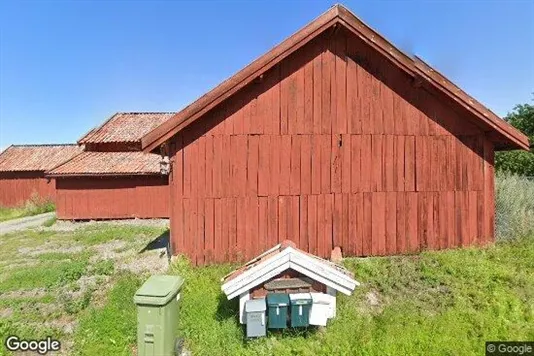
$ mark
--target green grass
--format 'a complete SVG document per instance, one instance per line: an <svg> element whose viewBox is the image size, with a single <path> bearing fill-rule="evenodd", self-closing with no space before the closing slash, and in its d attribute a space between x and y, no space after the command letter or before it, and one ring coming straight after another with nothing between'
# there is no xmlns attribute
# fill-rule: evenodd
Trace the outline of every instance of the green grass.
<svg viewBox="0 0 534 356"><path fill-rule="evenodd" d="M337 318L331 321L323 332L315 329L269 332L267 337L249 341L245 339L243 327L238 323L238 307L236 299L228 302L220 290L220 278L235 267L231 265L191 267L185 259L179 259L172 267L170 273L183 275L186 280L182 293L178 334L185 339L186 346L195 355L365 355L477 355L482 354L485 340L530 340L534 338L534 235L532 238L501 242L495 246L424 253L420 255L383 258L347 259L343 262L362 283L352 296L338 296ZM107 353L122 355L130 355L135 345L136 309L131 299L143 278L127 274L115 285L104 307L92 309L82 318L75 345L80 355ZM371 292L378 297L379 305L370 305L366 299Z"/></svg>
<svg viewBox="0 0 534 356"><path fill-rule="evenodd" d="M54 211L55 207L54 203L50 200L42 198L37 195L33 195L30 199L20 206L16 207L6 207L0 206L0 222L23 217L36 215L48 212Z"/></svg>
<svg viewBox="0 0 534 356"><path fill-rule="evenodd" d="M178 334L185 339L185 346L195 355L425 355L481 355L486 340L534 340L534 234L529 237L504 240L487 247L425 252L420 255L343 260L345 264L362 284L352 296L338 296L337 319L330 321L326 329L290 330L275 333L269 332L267 338L245 340L243 327L238 323L238 305L236 300L228 301L220 290L220 278L236 267L228 264L193 268L181 257L171 267L169 273L182 275L186 280L182 293ZM3 235L0 251L0 261L20 262L25 253L17 252L22 248L46 247L46 252L22 260L37 261L38 265L0 266L0 311L12 310L11 316L0 319L0 335L15 334L34 339L52 334L63 342L74 341L71 353L82 355L108 354L129 355L134 353L136 341L136 308L133 302L133 294L147 276L121 272L115 265L115 261L91 259L98 252L93 246L118 239L128 242L129 248L137 251L148 242L166 231L162 228L153 228L99 224L73 232L33 231ZM50 319L78 320L74 334L67 334L61 329L44 323ZM100 280L95 289L80 290L78 278L94 276ZM45 287L45 295L2 296L3 292L28 290ZM64 247L84 246L85 251L70 253L50 248L57 245ZM48 304L56 306L47 317L40 314ZM371 305L368 300L371 294L378 298L378 305ZM111 289L98 296L97 291L106 285ZM0 356L6 352L0 343Z"/></svg>
<svg viewBox="0 0 534 356"><path fill-rule="evenodd" d="M55 216L45 221L43 224L44 227L50 227L56 223L57 219Z"/></svg>
<svg viewBox="0 0 534 356"><path fill-rule="evenodd" d="M15 268L7 277L0 282L0 291L27 290L37 288L51 288L55 286L63 286L69 283L77 280L84 274L88 264L87 259L78 259L74 261L69 260L57 262L45 262L35 266Z"/></svg>
<svg viewBox="0 0 534 356"><path fill-rule="evenodd" d="M86 245L93 245L105 243L114 240L121 240L130 242L153 236L157 236L163 234L167 229L163 227L151 227L143 226L125 225L99 224L96 225L77 230L73 237L74 241L82 243Z"/></svg>
<svg viewBox="0 0 534 356"><path fill-rule="evenodd" d="M140 278L132 274L123 274L118 277L118 281L110 292L105 306L101 308L92 308L88 309L81 319L76 334L74 338L75 344L74 350L76 355L130 355L132 351L132 347L136 341L136 308L133 302L133 296L138 288L141 284Z"/></svg>
<svg viewBox="0 0 534 356"><path fill-rule="evenodd" d="M118 354L127 347L129 353L136 332L130 329L135 327L135 308L132 302L133 293L146 275L135 276L121 272L115 267L115 263L123 263L123 260L91 258L98 254L111 252L113 246L95 246L115 240L127 241L120 250L136 253L149 242L165 232L165 228L155 228L106 224L96 224L90 227L78 229L74 231L28 230L2 235L0 245L0 355L7 354L3 341L7 335L14 334L29 339L51 336L57 338L65 345L75 341L77 346L64 351L68 354L78 351L87 354L95 354L92 350L106 350L96 354ZM64 331L77 325L81 325L73 332ZM98 325L106 329L95 330L91 325ZM112 315L107 324L101 321Z"/></svg>

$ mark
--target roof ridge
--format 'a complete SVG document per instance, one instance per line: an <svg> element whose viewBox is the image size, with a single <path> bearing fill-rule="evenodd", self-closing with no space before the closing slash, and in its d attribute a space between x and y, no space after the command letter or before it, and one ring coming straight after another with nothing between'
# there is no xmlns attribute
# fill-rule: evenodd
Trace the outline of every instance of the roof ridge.
<svg viewBox="0 0 534 356"><path fill-rule="evenodd" d="M341 25L347 29L352 36L358 37L368 46L390 61L397 67L413 78L426 80L432 88L442 92L460 105L467 113L470 120L479 120L491 130L495 131L505 139L505 147L514 148L528 149L528 140L526 136L509 124L502 120L489 109L472 97L452 92L447 87L455 84L435 70L448 83L441 83L440 79L426 73L418 63L418 57L408 54L364 22L351 11L341 4L336 4L280 43L254 60L185 107L167 121L162 123L143 136L141 140L141 146L144 151L151 151L193 122L203 117L218 105L232 97L236 93L244 88L267 71L300 49L329 28Z"/></svg>
<svg viewBox="0 0 534 356"><path fill-rule="evenodd" d="M80 146L76 143L48 143L46 144L13 144L7 147L6 149L12 147L44 147L63 146Z"/></svg>
<svg viewBox="0 0 534 356"><path fill-rule="evenodd" d="M117 112L113 115L122 114L138 115L141 114L174 114L178 112L176 111L120 111L118 112Z"/></svg>

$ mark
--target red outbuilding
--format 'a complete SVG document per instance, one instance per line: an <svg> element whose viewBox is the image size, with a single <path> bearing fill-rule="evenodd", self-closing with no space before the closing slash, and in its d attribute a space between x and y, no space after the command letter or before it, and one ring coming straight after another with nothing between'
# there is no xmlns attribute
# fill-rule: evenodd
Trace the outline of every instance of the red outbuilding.
<svg viewBox="0 0 534 356"><path fill-rule="evenodd" d="M171 240L173 252L186 254L197 264L248 259L286 239L293 240L300 249L327 258L336 245L348 256L390 255L487 243L494 240L494 150L529 149L528 138L464 92L420 59L409 57L342 6L336 5L292 36L178 113L142 138L143 149L148 152L168 147L171 164L170 182Z"/></svg>
<svg viewBox="0 0 534 356"><path fill-rule="evenodd" d="M61 165L49 171L46 176L56 178L56 200L57 218L62 219L82 220L93 219L150 218L164 218L169 216L169 201L167 164L160 154L141 152L141 137L171 117L173 113L117 113L99 127L92 130L77 142L85 147L83 152Z"/></svg>
<svg viewBox="0 0 534 356"><path fill-rule="evenodd" d="M12 145L0 154L0 206L9 207L19 206L31 198L36 197L45 200L49 199L54 201L55 195L55 185L53 180L45 177L45 172L70 159L77 154L81 152L81 148L76 145L62 144L48 144L44 145Z"/></svg>

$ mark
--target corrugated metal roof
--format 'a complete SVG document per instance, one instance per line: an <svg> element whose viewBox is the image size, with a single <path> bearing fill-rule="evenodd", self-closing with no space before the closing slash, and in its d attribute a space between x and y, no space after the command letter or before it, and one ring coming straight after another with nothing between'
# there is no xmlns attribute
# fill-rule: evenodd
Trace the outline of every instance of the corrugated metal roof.
<svg viewBox="0 0 534 356"><path fill-rule="evenodd" d="M69 161L47 172L47 176L62 176L66 175L75 176L121 175L149 175L160 174L160 165L161 157L157 154L138 152L93 152L87 151L81 153Z"/></svg>
<svg viewBox="0 0 534 356"><path fill-rule="evenodd" d="M124 113L115 114L99 127L93 129L78 141L79 144L94 143L140 142L141 138L147 133L164 122L172 117L176 113L170 112L134 112Z"/></svg>
<svg viewBox="0 0 534 356"><path fill-rule="evenodd" d="M29 171L47 171L63 163L78 154L82 151L82 147L75 144L47 144L43 145L13 145L9 147L0 154L0 172Z"/></svg>

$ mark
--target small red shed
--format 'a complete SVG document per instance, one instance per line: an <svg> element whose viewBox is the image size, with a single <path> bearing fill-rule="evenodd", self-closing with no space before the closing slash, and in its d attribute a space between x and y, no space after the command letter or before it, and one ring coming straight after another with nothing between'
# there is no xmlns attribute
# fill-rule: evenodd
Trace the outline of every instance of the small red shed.
<svg viewBox="0 0 534 356"><path fill-rule="evenodd" d="M0 154L0 206L12 207L21 205L35 194L43 199L49 199L54 200L55 196L55 186L54 181L45 177L45 172L70 159L77 154L81 152L81 148L74 144L46 144L44 145L13 145L9 147Z"/></svg>
<svg viewBox="0 0 534 356"><path fill-rule="evenodd" d="M529 149L528 138L464 92L419 58L410 58L341 5L336 5L286 40L147 134L142 141L143 149L148 152L168 147L170 151L171 241L173 252L186 254L197 264L247 259L286 239L293 240L300 249L327 258L334 247L340 246L345 256L389 255L486 243L494 239L494 151L509 149Z"/></svg>
<svg viewBox="0 0 534 356"><path fill-rule="evenodd" d="M57 218L78 220L95 219L144 218L169 218L169 201L167 165L163 157L158 154L141 152L141 136L171 117L173 113L117 113L99 127L92 130L77 142L85 146L84 151L69 161L47 172L47 176L56 178L56 194Z"/></svg>

